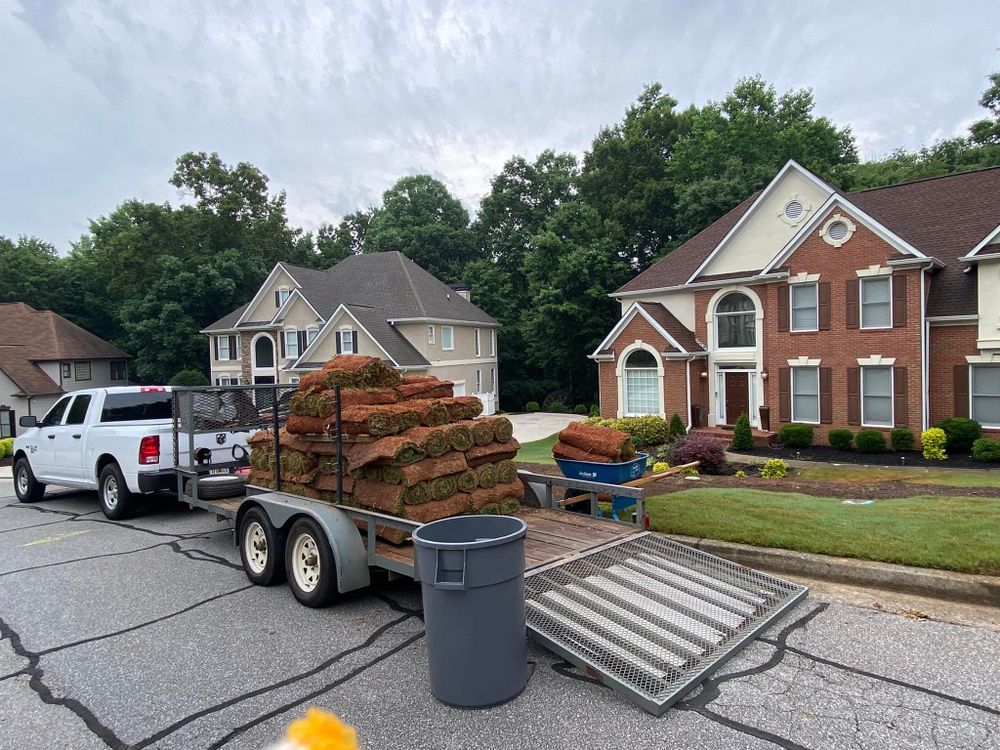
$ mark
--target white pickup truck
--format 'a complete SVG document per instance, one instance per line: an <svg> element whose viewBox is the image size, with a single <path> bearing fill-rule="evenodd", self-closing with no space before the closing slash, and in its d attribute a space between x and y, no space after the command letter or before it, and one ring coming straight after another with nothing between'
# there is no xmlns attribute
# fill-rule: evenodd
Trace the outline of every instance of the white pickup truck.
<svg viewBox="0 0 1000 750"><path fill-rule="evenodd" d="M172 404L171 388L164 386L130 386L79 390L60 398L39 422L34 416L22 416L18 424L27 430L14 441L14 467L15 493L21 502L32 502L42 499L47 484L97 490L102 511L110 519L123 519L133 514L136 508L135 495L177 489L177 478L173 469ZM221 428L217 434L195 435L196 456L203 462L239 460L246 456L245 442L248 431L234 432ZM243 481L228 474L222 480L230 484ZM186 451L188 444L186 437L181 443Z"/></svg>

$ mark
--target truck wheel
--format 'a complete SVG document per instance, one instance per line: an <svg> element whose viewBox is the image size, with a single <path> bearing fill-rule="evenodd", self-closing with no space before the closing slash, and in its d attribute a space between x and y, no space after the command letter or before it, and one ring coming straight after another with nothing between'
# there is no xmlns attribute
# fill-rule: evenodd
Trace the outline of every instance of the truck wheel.
<svg viewBox="0 0 1000 750"><path fill-rule="evenodd" d="M248 510L241 519L239 529L239 545L242 563L247 577L254 585L269 586L280 583L285 580L285 570L281 559L283 552L284 537L271 523L265 511L257 506Z"/></svg>
<svg viewBox="0 0 1000 750"><path fill-rule="evenodd" d="M15 493L21 503L29 503L41 500L45 491L45 485L37 481L34 476L27 458L21 456L14 465Z"/></svg>
<svg viewBox="0 0 1000 750"><path fill-rule="evenodd" d="M291 527L285 547L285 569L288 582L293 594L300 603L308 607L317 608L327 606L337 597L336 571L334 557L325 533L319 525L310 518L299 518Z"/></svg>
<svg viewBox="0 0 1000 750"><path fill-rule="evenodd" d="M122 520L133 516L135 503L132 492L128 488L122 473L117 463L110 463L101 471L98 486L98 491L101 509L106 517L113 520Z"/></svg>

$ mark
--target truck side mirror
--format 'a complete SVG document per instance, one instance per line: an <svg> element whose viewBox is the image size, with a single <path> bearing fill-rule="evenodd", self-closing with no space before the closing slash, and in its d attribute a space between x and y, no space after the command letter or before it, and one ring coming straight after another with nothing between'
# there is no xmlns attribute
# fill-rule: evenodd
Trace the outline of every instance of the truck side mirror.
<svg viewBox="0 0 1000 750"><path fill-rule="evenodd" d="M38 426L38 421L36 416L30 415L26 415L20 417L18 421L20 427L25 428L32 428Z"/></svg>

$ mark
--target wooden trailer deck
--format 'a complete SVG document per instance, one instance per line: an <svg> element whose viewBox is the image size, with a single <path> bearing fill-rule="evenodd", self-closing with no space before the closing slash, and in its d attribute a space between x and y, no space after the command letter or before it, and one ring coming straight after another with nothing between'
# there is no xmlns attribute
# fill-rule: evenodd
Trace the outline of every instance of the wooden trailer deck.
<svg viewBox="0 0 1000 750"><path fill-rule="evenodd" d="M522 506L515 515L525 521L528 527L525 543L525 566L527 571L553 563L595 547L636 534L641 530L634 526L566 511L526 507ZM407 565L413 566L414 551L412 543L396 546L380 540L377 544L377 553Z"/></svg>

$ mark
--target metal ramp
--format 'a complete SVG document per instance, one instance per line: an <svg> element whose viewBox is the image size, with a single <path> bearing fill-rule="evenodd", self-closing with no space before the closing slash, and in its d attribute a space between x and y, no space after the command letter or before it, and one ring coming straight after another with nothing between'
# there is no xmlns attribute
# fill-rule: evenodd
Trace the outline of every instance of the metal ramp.
<svg viewBox="0 0 1000 750"><path fill-rule="evenodd" d="M529 632L540 643L654 714L659 716L807 595L807 589L669 540L661 535L644 532L529 572L526 578L526 613Z"/></svg>

